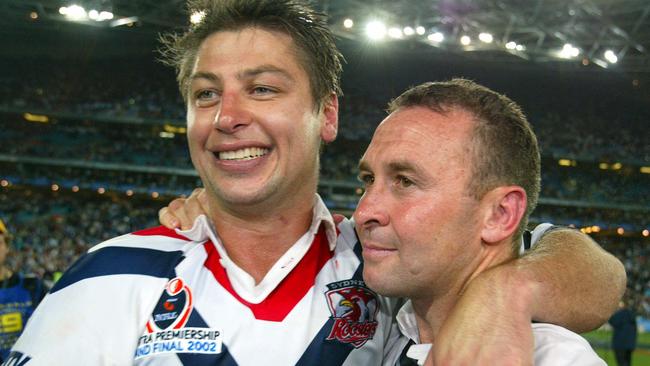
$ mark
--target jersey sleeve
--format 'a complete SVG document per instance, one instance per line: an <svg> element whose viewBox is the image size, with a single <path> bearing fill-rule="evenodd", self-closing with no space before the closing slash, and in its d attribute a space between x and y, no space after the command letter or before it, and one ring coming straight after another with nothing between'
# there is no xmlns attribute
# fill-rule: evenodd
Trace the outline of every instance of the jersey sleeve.
<svg viewBox="0 0 650 366"><path fill-rule="evenodd" d="M43 366L48 365L132 365L138 339L141 334L161 292L182 256L182 251L164 251L133 246L128 247L102 246L84 255L69 269L44 298L31 317L23 333L14 346L10 355L3 365Z"/></svg>
<svg viewBox="0 0 650 366"><path fill-rule="evenodd" d="M534 358L534 364L537 366L606 366L606 364L595 352L584 338L564 328L555 325L543 323L537 323L533 325L533 331L535 343Z"/></svg>

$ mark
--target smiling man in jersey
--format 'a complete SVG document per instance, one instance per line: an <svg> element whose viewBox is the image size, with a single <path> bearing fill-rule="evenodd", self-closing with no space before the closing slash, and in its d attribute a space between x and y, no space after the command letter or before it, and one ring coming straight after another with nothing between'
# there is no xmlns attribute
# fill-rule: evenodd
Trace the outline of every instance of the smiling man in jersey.
<svg viewBox="0 0 650 366"><path fill-rule="evenodd" d="M182 35L165 37L167 60L177 68L179 85L187 106L188 141L193 162L205 186L204 212L189 231L174 231L160 227L122 236L95 246L68 271L42 303L12 353L13 363L27 361L26 366L59 364L72 365L379 365L399 336L392 323L398 302L378 295L364 283L361 250L351 221L335 222L317 193L320 145L335 140L338 127L338 102L341 59L324 17L300 2L285 0L206 0L190 2L190 12L201 12L203 19ZM471 306L458 306L458 313L471 314L482 323L483 336L475 337L476 327L468 327L460 321L450 321L448 343L436 341L436 350L447 363L475 360L474 349L484 348L485 360L496 353L508 360L531 354L528 343L516 341L510 352L504 354L501 337L515 329L529 329L531 317L584 329L594 327L607 318L619 299L611 287L619 288L624 278L618 262L584 238L565 234L567 250L559 250L543 238L539 245L546 253L502 269L504 276L516 276L499 287L499 294L488 292L495 286L479 287L465 299ZM472 307L498 295L505 305L476 312ZM511 321L504 313L516 302L524 315ZM550 295L572 299L555 303ZM489 319L498 320L499 331L490 325ZM583 312L584 304L589 302L593 312ZM523 288L528 296L512 296ZM592 280L600 286L587 289ZM594 274L585 282L585 272Z"/></svg>

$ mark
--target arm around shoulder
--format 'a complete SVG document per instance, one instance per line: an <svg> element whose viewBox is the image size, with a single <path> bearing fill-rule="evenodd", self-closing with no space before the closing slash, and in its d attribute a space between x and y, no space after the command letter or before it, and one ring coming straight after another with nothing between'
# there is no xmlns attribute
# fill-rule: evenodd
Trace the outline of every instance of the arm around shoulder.
<svg viewBox="0 0 650 366"><path fill-rule="evenodd" d="M512 268L504 268L511 271L523 281L522 285L532 290L531 303L531 315L534 320L560 325L579 333L594 329L604 323L616 309L626 287L626 276L624 267L618 259L604 250L588 236L578 231L567 228L558 228L544 234L530 252L506 265Z"/></svg>

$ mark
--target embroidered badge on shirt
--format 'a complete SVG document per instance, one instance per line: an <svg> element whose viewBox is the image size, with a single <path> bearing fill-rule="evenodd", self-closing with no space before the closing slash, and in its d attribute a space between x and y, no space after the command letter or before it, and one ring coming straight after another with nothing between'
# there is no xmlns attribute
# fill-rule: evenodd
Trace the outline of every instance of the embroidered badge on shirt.
<svg viewBox="0 0 650 366"><path fill-rule="evenodd" d="M379 305L376 294L365 286L364 280L346 280L327 284L329 290L325 293L334 324L326 340L337 340L343 343L348 343L352 345L356 348L363 346L368 340L373 338L378 325L376 318L379 309Z"/></svg>
<svg viewBox="0 0 650 366"><path fill-rule="evenodd" d="M157 304L147 325L147 331L151 333L157 330L164 330L169 328L174 329L182 328L186 324L193 307L193 300L191 291L181 278L177 277L168 282L164 291Z"/></svg>
<svg viewBox="0 0 650 366"><path fill-rule="evenodd" d="M181 278L177 277L168 282L146 326L146 333L140 337L136 351L135 359L159 354L172 353L205 353L216 354L222 352L222 336L219 330L208 328L185 327L193 309L193 297L190 289Z"/></svg>

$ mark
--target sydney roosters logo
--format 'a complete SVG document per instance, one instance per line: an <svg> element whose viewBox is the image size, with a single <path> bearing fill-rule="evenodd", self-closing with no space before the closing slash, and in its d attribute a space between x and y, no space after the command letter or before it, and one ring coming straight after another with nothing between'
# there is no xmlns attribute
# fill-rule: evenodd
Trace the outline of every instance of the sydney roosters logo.
<svg viewBox="0 0 650 366"><path fill-rule="evenodd" d="M376 331L378 323L376 320L376 316L379 310L379 304L377 300L377 296L374 292L367 288L362 280L346 280L326 285L330 291L325 292L334 323L326 340L337 340L341 342L351 344L356 348L360 347L373 337Z"/></svg>

